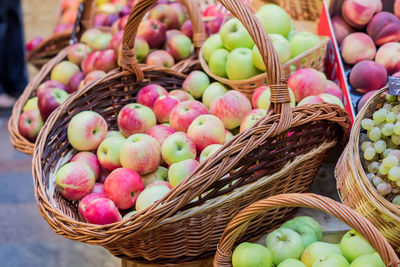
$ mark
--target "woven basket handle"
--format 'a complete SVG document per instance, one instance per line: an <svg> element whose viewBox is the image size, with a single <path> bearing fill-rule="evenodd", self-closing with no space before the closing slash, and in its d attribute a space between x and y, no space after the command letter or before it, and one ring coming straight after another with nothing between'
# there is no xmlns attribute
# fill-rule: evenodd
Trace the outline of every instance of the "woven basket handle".
<svg viewBox="0 0 400 267"><path fill-rule="evenodd" d="M139 0L134 7L130 15L124 31L124 35L122 43L122 48L119 57L119 66L133 73L137 76L138 80L142 80L144 76L135 55L135 49L134 45L139 25L146 14L157 1L158 0ZM196 0L179 0L180 3L185 6L193 26L193 42L196 49L196 53L199 53L200 48L206 39L207 37L203 23L201 19L201 14L199 11Z"/></svg>
<svg viewBox="0 0 400 267"><path fill-rule="evenodd" d="M232 258L232 251L236 240L240 234L246 227L252 219L268 210L285 207L303 207L316 209L322 211L331 215L346 223L367 239L379 254L387 266L398 266L399 260L394 250L373 224L353 210L348 207L329 198L313 194L282 194L263 199L248 206L235 216L225 229L220 241L216 255L214 259L214 266L232 266L231 262Z"/></svg>
<svg viewBox="0 0 400 267"><path fill-rule="evenodd" d="M85 0L80 3L76 20L73 29L70 40L70 45L75 44L83 33L88 29L90 29L93 25L93 20L95 1L93 0Z"/></svg>

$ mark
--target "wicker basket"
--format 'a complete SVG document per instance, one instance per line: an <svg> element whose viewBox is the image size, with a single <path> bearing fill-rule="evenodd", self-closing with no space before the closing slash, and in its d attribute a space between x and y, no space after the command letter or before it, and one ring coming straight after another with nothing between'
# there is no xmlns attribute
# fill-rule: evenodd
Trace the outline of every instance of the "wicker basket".
<svg viewBox="0 0 400 267"><path fill-rule="evenodd" d="M336 176L338 189L342 199L345 204L354 209L372 222L395 249L400 254L400 209L380 195L368 179L362 165L359 153L359 139L362 119L371 116L374 111L383 105L385 98L382 94L388 91L387 87L380 90L367 102L359 113L354 123L349 142L337 164L336 169Z"/></svg>
<svg viewBox="0 0 400 267"><path fill-rule="evenodd" d="M214 266L219 267L228 267L232 266L232 252L237 240L245 233L250 222L260 216L272 215L278 210L290 207L301 207L317 209L333 216L346 223L367 239L381 257L386 265L392 267L400 265L400 261L395 252L384 237L382 236L374 225L356 212L346 206L335 201L329 198L313 194L282 194L264 199L250 205L237 214L227 226L221 238L216 255L214 259Z"/></svg>
<svg viewBox="0 0 400 267"><path fill-rule="evenodd" d="M249 31L266 57L266 63L269 67L268 83L272 85L272 97L275 109L269 111L267 116L252 127L236 136L196 169L194 173L153 206L125 221L103 226L84 223L79 220L76 202L65 201L55 189L55 172L75 154L67 139L67 124L74 115L85 110L94 110L106 119L110 129L117 129L117 115L125 104L135 102L137 92L148 83L157 83L169 90L180 88L186 76L173 70L157 67L140 67L135 60L133 45L137 28L144 14L156 0L141 0L128 21L119 62L122 70L114 70L101 80L87 86L69 99L51 115L39 135L33 158L34 189L40 213L56 233L72 240L103 246L116 256L134 261L161 263L181 263L201 259L214 254L220 237L226 225L240 209L260 199L276 194L292 192L307 192L318 169L329 149L338 144L340 138L346 135L350 122L347 113L337 105L321 104L290 109L290 99L287 86L280 83L281 71L279 60L268 37L250 10L237 0L221 0L222 4L242 21L246 20ZM263 217L253 222L243 240L257 236L267 229L280 224L296 210L289 207L269 217Z"/></svg>

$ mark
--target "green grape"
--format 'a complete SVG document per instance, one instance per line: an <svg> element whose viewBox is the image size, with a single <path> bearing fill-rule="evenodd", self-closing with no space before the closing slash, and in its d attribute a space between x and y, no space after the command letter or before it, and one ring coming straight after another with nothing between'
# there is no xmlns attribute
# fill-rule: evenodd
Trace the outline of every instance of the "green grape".
<svg viewBox="0 0 400 267"><path fill-rule="evenodd" d="M400 162L400 150L396 149L392 150L389 154L389 156L393 156L397 157L397 158Z"/></svg>
<svg viewBox="0 0 400 267"><path fill-rule="evenodd" d="M395 113L393 112L388 112L386 118L386 122L391 123L397 122L396 121L397 117Z"/></svg>
<svg viewBox="0 0 400 267"><path fill-rule="evenodd" d="M376 127L375 127L369 131L367 132L368 136L370 139L371 140L375 142L379 140L380 140L381 136L381 132L380 128ZM395 141L394 143L396 144Z"/></svg>
<svg viewBox="0 0 400 267"><path fill-rule="evenodd" d="M392 181L396 181L400 179L400 167L396 166L394 167L393 167L389 170L388 175L388 179Z"/></svg>
<svg viewBox="0 0 400 267"><path fill-rule="evenodd" d="M400 104L398 104L394 106L391 111L397 113L395 114L400 113Z"/></svg>
<svg viewBox="0 0 400 267"><path fill-rule="evenodd" d="M364 153L365 151L365 149L369 147L372 147L373 145L373 143L369 141L365 141L367 142L363 142L361 146L361 149Z"/></svg>
<svg viewBox="0 0 400 267"><path fill-rule="evenodd" d="M378 110L373 113L373 121L377 123L381 123L385 121L386 121L386 117L388 112L387 110L382 108Z"/></svg>
<svg viewBox="0 0 400 267"><path fill-rule="evenodd" d="M378 193L382 195L386 195L390 193L392 189L391 185L388 183L385 182L380 184L376 187Z"/></svg>
<svg viewBox="0 0 400 267"><path fill-rule="evenodd" d="M368 167L367 168L369 173L376 174L379 170L379 163L375 161L376 162L371 162L369 165L368 163Z"/></svg>
<svg viewBox="0 0 400 267"><path fill-rule="evenodd" d="M374 148L377 154L378 153L383 153L385 151L386 147L387 146L385 141L381 140L379 140L374 144Z"/></svg>
<svg viewBox="0 0 400 267"><path fill-rule="evenodd" d="M361 123L362 128L368 131L368 130L372 130L370 129L374 128L374 121L368 118L364 119L363 119Z"/></svg>
<svg viewBox="0 0 400 267"><path fill-rule="evenodd" d="M398 121L400 121L400 113L395 113L397 114L396 119Z"/></svg>
<svg viewBox="0 0 400 267"><path fill-rule="evenodd" d="M394 150L392 149L388 149L390 148L386 149L385 150L382 154L384 158L385 156L385 158L388 157L390 152Z"/></svg>
<svg viewBox="0 0 400 267"><path fill-rule="evenodd" d="M387 175L389 171L388 167L387 169L382 163L379 167L379 173L383 175Z"/></svg>
<svg viewBox="0 0 400 267"><path fill-rule="evenodd" d="M393 143L394 142L390 139L387 143L387 148L392 149L396 149L397 147L397 145Z"/></svg>
<svg viewBox="0 0 400 267"><path fill-rule="evenodd" d="M398 96L397 98L397 102L398 100L400 103L400 96Z"/></svg>
<svg viewBox="0 0 400 267"><path fill-rule="evenodd" d="M400 187L400 179L396 181L396 185L399 187Z"/></svg>
<svg viewBox="0 0 400 267"><path fill-rule="evenodd" d="M382 134L385 136L389 136L393 135L394 131L394 124L392 123L388 123L384 124L381 130Z"/></svg>
<svg viewBox="0 0 400 267"><path fill-rule="evenodd" d="M373 173L369 173L366 175L368 180L371 181L372 181L375 176L375 174Z"/></svg>
<svg viewBox="0 0 400 267"><path fill-rule="evenodd" d="M395 134L391 136L391 140L396 146L400 145L400 135L395 135Z"/></svg>
<svg viewBox="0 0 400 267"><path fill-rule="evenodd" d="M382 178L378 176L375 176L372 180L373 183L375 187L384 182Z"/></svg>
<svg viewBox="0 0 400 267"><path fill-rule="evenodd" d="M393 108L393 106L389 103L385 103L383 107L384 110L385 108L388 112L392 110Z"/></svg>
<svg viewBox="0 0 400 267"><path fill-rule="evenodd" d="M393 198L392 203L396 205L400 206L400 195L397 195L397 196Z"/></svg>
<svg viewBox="0 0 400 267"><path fill-rule="evenodd" d="M390 103L392 103L396 101L397 99L398 98L394 95L387 94L386 97L386 101Z"/></svg>
<svg viewBox="0 0 400 267"><path fill-rule="evenodd" d="M368 147L364 152L364 158L367 160L372 160L374 157L376 153L375 152L374 148L372 147Z"/></svg>
<svg viewBox="0 0 400 267"><path fill-rule="evenodd" d="M394 129L394 134L400 135L400 121L399 121L394 124L394 128L393 131Z"/></svg>
<svg viewBox="0 0 400 267"><path fill-rule="evenodd" d="M397 157L393 156L388 156L388 157L383 159L382 163L385 167L389 169L398 165L399 161L398 161Z"/></svg>

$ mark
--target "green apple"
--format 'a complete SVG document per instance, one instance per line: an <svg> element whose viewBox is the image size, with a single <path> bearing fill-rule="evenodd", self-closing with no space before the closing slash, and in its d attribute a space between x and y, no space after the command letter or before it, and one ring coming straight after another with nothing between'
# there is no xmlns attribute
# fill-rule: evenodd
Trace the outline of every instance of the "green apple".
<svg viewBox="0 0 400 267"><path fill-rule="evenodd" d="M175 163L171 164L168 171L168 180L172 187L176 186L192 173L198 166L199 162L193 159L188 159Z"/></svg>
<svg viewBox="0 0 400 267"><path fill-rule="evenodd" d="M306 223L298 220L290 220L282 225L281 228L288 228L295 231L296 232L300 235L306 248L309 245L314 242L319 241L318 236L318 235L309 224Z"/></svg>
<svg viewBox="0 0 400 267"><path fill-rule="evenodd" d="M210 82L209 77L205 73L201 71L195 70L190 73L185 80L182 86L182 87L186 92L190 93L193 97L197 98L201 98L204 91L210 84Z"/></svg>
<svg viewBox="0 0 400 267"><path fill-rule="evenodd" d="M292 258L295 259L300 259L304 249L304 244L300 235L294 231L290 229L285 228L281 228L272 232L267 236L266 241L267 248L270 249L273 255L273 261L275 265L277 265L286 259Z"/></svg>
<svg viewBox="0 0 400 267"><path fill-rule="evenodd" d="M319 259L311 266L314 267L347 267L350 265L348 261L341 255L334 253L328 253L324 258L320 259Z"/></svg>
<svg viewBox="0 0 400 267"><path fill-rule="evenodd" d="M304 32L298 32L293 36L292 37L290 41L291 51L291 57L293 58L309 50L319 44L321 41L320 37L310 32L302 31Z"/></svg>
<svg viewBox="0 0 400 267"><path fill-rule="evenodd" d="M306 223L310 225L317 234L319 240L323 239L322 238L322 230L321 226L316 220L311 217L307 216L298 216L293 219L294 220L298 220Z"/></svg>
<svg viewBox="0 0 400 267"><path fill-rule="evenodd" d="M33 97L29 99L25 104L23 108L23 112L31 110L39 110L38 103L38 97Z"/></svg>
<svg viewBox="0 0 400 267"><path fill-rule="evenodd" d="M209 67L212 73L213 73L223 78L227 78L226 66L227 60L229 53L229 51L225 49L218 49L214 51L209 60Z"/></svg>
<svg viewBox="0 0 400 267"><path fill-rule="evenodd" d="M214 51L218 49L224 48L220 34L215 34L211 36L204 42L202 50L203 51L203 55L206 61L209 62L209 60Z"/></svg>
<svg viewBox="0 0 400 267"><path fill-rule="evenodd" d="M123 136L121 132L117 131L108 131L106 137L106 138L113 137L119 137L125 139L125 137Z"/></svg>
<svg viewBox="0 0 400 267"><path fill-rule="evenodd" d="M385 265L381 258L377 253L372 253L374 254L364 255L363 255L354 260L350 265L350 267L385 267Z"/></svg>
<svg viewBox="0 0 400 267"><path fill-rule="evenodd" d="M282 36L278 34L269 34L269 36L278 55L279 59L281 63L282 64L288 61L291 57L291 50L290 43ZM254 65L259 69L263 71L267 70L266 69L264 62L260 53L256 45L253 48L253 52L252 56Z"/></svg>
<svg viewBox="0 0 400 267"><path fill-rule="evenodd" d="M211 105L212 102L219 97L220 97L226 94L229 90L222 84L218 82L214 82L210 84L205 90L202 97L202 101L207 108L209 109Z"/></svg>
<svg viewBox="0 0 400 267"><path fill-rule="evenodd" d="M246 48L251 48L254 46L254 42L249 34L247 30L240 21L236 18L230 18L221 28L220 33L222 42L225 48L231 51L237 48L245 47Z"/></svg>
<svg viewBox="0 0 400 267"><path fill-rule="evenodd" d="M301 261L294 259L287 259L283 261L276 267L306 267Z"/></svg>
<svg viewBox="0 0 400 267"><path fill-rule="evenodd" d="M112 137L106 137L102 143L99 146L97 150L97 157L100 164L104 169L111 171L120 167L121 167L120 158L120 151L122 146L125 141L125 138L117 137L119 136L116 136Z"/></svg>
<svg viewBox="0 0 400 267"><path fill-rule="evenodd" d="M228 56L226 66L226 70L228 78L232 80L240 80L247 79L260 74L260 71L254 66L252 58L252 50L248 48L235 48Z"/></svg>
<svg viewBox="0 0 400 267"><path fill-rule="evenodd" d="M139 195L136 202L135 207L137 212L140 212L148 208L161 199L167 194L168 194L170 190L171 189L164 185L153 185L155 186L148 187L143 190Z"/></svg>
<svg viewBox="0 0 400 267"><path fill-rule="evenodd" d="M141 177L143 182L144 187L145 187L154 182L161 181L167 181L168 177L168 169L164 167L160 166L159 166L157 170L155 172L145 175Z"/></svg>
<svg viewBox="0 0 400 267"><path fill-rule="evenodd" d="M279 34L285 37L287 37L291 29L291 20L288 14L282 8L277 5L273 4L266 4L257 11L256 16L260 21L263 27L268 34L274 33Z"/></svg>
<svg viewBox="0 0 400 267"><path fill-rule="evenodd" d="M199 162L201 163L205 161L212 155L222 147L222 145L220 144L212 144L203 149L203 150L200 155Z"/></svg>
<svg viewBox="0 0 400 267"><path fill-rule="evenodd" d="M368 241L353 229L349 231L342 237L342 239L340 243L340 248L342 252L346 259L350 262L352 262L357 258L363 255L370 254L374 253L375 251L372 246L368 243Z"/></svg>
<svg viewBox="0 0 400 267"><path fill-rule="evenodd" d="M272 261L273 263L272 255L271 251L267 248L259 244L255 244L247 242L244 242L237 246L233 252L232 259L232 267L250 267L254 266L271 267L273 266Z"/></svg>
<svg viewBox="0 0 400 267"><path fill-rule="evenodd" d="M301 261L308 267L312 267L315 262L319 260L324 258L326 256L331 253L335 253L341 255L342 255L340 248L337 245L323 242L314 242L305 249L301 257Z"/></svg>

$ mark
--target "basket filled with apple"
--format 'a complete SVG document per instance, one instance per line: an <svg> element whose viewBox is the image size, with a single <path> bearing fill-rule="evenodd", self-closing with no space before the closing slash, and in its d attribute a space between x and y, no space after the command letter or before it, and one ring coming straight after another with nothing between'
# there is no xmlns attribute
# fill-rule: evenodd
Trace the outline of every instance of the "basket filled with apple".
<svg viewBox="0 0 400 267"><path fill-rule="evenodd" d="M399 138L400 134L399 97L388 93L388 87L384 87L370 98L359 113L355 121L349 142L337 164L336 169L337 186L344 203L353 208L372 222L399 254L400 251L400 230L398 226L400 221L400 159Z"/></svg>
<svg viewBox="0 0 400 267"><path fill-rule="evenodd" d="M313 194L281 194L264 199L250 205L238 213L227 226L221 237L217 252L214 259L214 266L219 267L225 266L242 267L260 266L269 267L275 266L280 267L320 267L324 266L341 267L392 267L399 266L400 261L394 250L374 225L355 211L344 205L329 198ZM251 221L266 214L273 214L277 210L289 207L298 207L315 209L335 217L353 228L342 236L338 244L326 242L320 224L313 218L306 216L299 216L286 222L275 229L269 229L268 235L258 243L242 242L237 242L246 232Z"/></svg>
<svg viewBox="0 0 400 267"><path fill-rule="evenodd" d="M277 194L294 192L301 193L307 192L320 165L330 149L346 138L350 122L348 115L339 105L326 103L300 105L292 109L290 105L292 101L287 85L282 80L283 74L279 59L267 34L250 9L240 1L220 0L221 4L243 23L262 53L268 72L266 83L270 87L269 109L255 109L245 94L213 81L202 71L196 70L187 75L170 68L159 66L139 65L135 55L136 47L135 39L145 14L157 0L141 0L135 6L126 25L118 63L120 68L112 70L104 77L78 91L49 116L37 139L33 157L34 190L40 212L56 233L72 240L105 247L115 256L130 260L160 264L189 262L214 255L223 229L239 210L260 199ZM242 241L261 235L267 229L279 225L294 214L296 208L286 208L271 216L262 217L252 223Z"/></svg>
<svg viewBox="0 0 400 267"><path fill-rule="evenodd" d="M40 130L52 111L62 104L69 95L81 89L85 85L101 78L108 72L117 67L117 60L128 15L117 21L118 30L113 30L114 34L110 33L105 33L94 27L83 32L84 28L80 27L80 41L64 49L41 69L39 73L28 85L14 106L9 122L10 139L15 148L24 153L32 155L35 141ZM196 55L205 38L204 27L197 9L196 3L187 0L183 0L182 3L160 4L153 7L149 13L150 17L159 13L159 9L167 8L171 13L174 9L170 5L180 7L185 18L184 22L190 21L192 32L179 31L175 29L166 30L168 25L155 18L150 18L143 22L136 38L136 57L139 62L151 66L163 66L172 68L180 72L187 72L196 67L199 62ZM174 27L179 25L177 13L172 13L176 23ZM192 39L197 40L192 43Z"/></svg>

